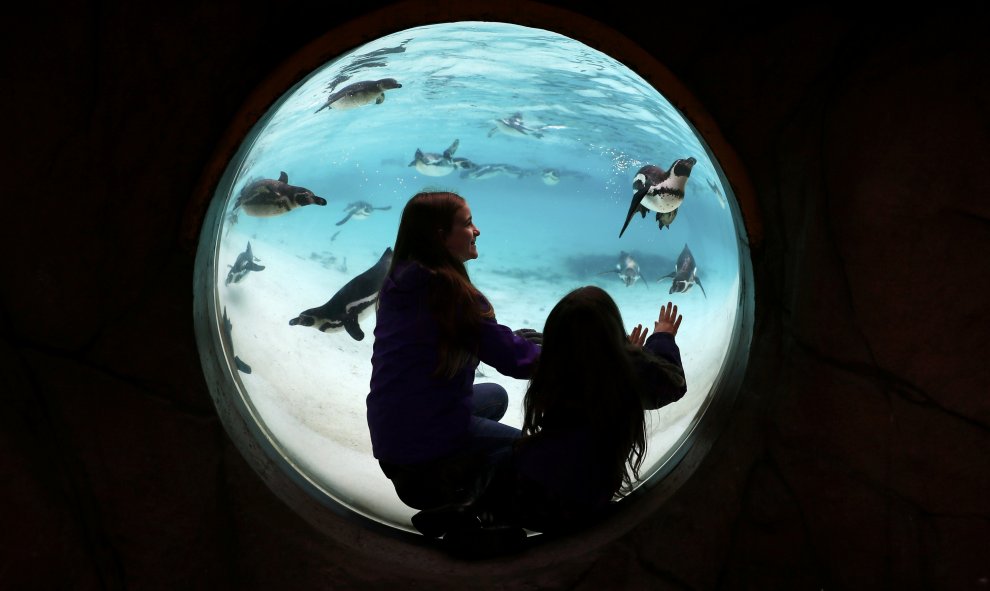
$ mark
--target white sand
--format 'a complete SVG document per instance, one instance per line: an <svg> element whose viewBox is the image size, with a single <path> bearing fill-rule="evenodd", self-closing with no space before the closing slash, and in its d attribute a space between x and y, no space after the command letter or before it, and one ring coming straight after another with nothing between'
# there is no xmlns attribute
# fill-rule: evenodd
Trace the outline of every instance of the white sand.
<svg viewBox="0 0 990 591"><path fill-rule="evenodd" d="M347 272L336 269L341 259L329 263L329 251L293 250L294 245L241 235L235 225L221 243L218 281L221 308L225 307L232 324L233 351L253 369L249 375L238 371L246 396L275 443L320 488L351 509L399 528L412 530L409 518L416 512L402 504L373 457L365 414L365 400L369 387L374 324L374 311L361 321L366 337L357 342L342 330L331 334L287 323L303 310L321 305L351 278L375 263L386 245L347 243ZM530 279L522 287L518 281L490 271L498 261L488 260L483 257L468 264L473 280L494 304L500 322L514 328L531 327L540 330L552 306L569 290L591 282L606 288L616 299L629 330L639 322L651 329L661 305L672 299L685 317L677 338L690 389L683 399L649 415L649 448L642 475L645 479L655 472L695 418L721 369L738 301L738 279L720 282L717 276L703 275L707 301L697 287L685 294L668 295L669 283L625 287L610 275L566 285ZM507 378L482 363L480 382L498 382L509 392L510 405L503 422L521 428L525 381ZM240 283L224 286L227 270L249 241L265 270L248 274Z"/></svg>

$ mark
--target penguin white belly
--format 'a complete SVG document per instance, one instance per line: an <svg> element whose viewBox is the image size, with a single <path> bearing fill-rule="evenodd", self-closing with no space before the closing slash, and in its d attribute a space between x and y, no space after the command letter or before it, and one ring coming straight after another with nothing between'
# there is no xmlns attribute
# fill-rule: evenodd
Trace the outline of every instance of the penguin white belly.
<svg viewBox="0 0 990 591"><path fill-rule="evenodd" d="M646 208L659 213L667 213L673 211L679 207L683 201L683 197L660 193L662 194L648 195L644 197L641 203Z"/></svg>
<svg viewBox="0 0 990 591"><path fill-rule="evenodd" d="M338 110L347 110L366 105L374 101L383 96L384 92L365 92L363 93L356 93L344 96L332 103L331 108Z"/></svg>
<svg viewBox="0 0 990 591"><path fill-rule="evenodd" d="M454 168L452 165L446 164L431 164L420 161L417 161L415 165L416 170L422 174L429 176L439 177L448 175L453 172Z"/></svg>
<svg viewBox="0 0 990 591"><path fill-rule="evenodd" d="M286 213L292 209L292 204L288 199L282 198L277 198L266 200L259 200L252 202L246 202L241 204L241 208L248 214L255 217L272 217Z"/></svg>

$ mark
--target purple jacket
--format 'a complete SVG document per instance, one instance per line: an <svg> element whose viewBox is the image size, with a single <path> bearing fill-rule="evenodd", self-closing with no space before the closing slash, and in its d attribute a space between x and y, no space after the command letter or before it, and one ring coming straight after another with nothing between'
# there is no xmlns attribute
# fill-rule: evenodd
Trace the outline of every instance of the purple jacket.
<svg viewBox="0 0 990 591"><path fill-rule="evenodd" d="M371 436L374 457L391 463L408 464L436 459L452 453L464 446L470 421L470 401L477 362L467 364L451 379L433 376L438 360L438 327L428 307L429 288L432 274L416 262L398 264L385 280L379 296L369 393L367 397L367 418ZM541 350L538 346L512 332L509 328L491 319L482 321L478 357L504 375L522 379L528 378Z"/></svg>

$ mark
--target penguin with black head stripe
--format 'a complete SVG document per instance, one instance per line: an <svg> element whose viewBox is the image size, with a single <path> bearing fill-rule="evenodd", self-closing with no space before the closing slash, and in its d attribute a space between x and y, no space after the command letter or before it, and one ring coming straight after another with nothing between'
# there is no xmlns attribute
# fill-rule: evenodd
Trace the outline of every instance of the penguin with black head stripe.
<svg viewBox="0 0 990 591"><path fill-rule="evenodd" d="M654 165L646 165L639 170L633 180L634 194L626 218L619 235L621 237L635 213L639 212L644 219L648 210L656 211L656 220L661 230L672 223L685 197L685 187L692 170L697 161L692 157L675 160L667 171Z"/></svg>

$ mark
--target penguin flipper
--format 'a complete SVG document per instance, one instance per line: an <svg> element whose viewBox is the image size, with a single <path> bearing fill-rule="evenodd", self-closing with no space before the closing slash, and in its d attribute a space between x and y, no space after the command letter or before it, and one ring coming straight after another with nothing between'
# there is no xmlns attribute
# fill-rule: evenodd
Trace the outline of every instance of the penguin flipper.
<svg viewBox="0 0 990 591"><path fill-rule="evenodd" d="M634 214L641 206L641 202L647 191L644 187L635 193L632 199L630 207L619 235L620 239L626 229Z"/></svg>
<svg viewBox="0 0 990 591"><path fill-rule="evenodd" d="M320 107L315 111L314 110L314 114L319 112L324 109L329 107L330 103L331 102L327 101Z"/></svg>
<svg viewBox="0 0 990 591"><path fill-rule="evenodd" d="M658 283L668 278L673 278L676 276L676 272L672 272L669 274L665 275L657 280Z"/></svg>
<svg viewBox="0 0 990 591"><path fill-rule="evenodd" d="M279 182L286 183L288 183L288 178L287 173L283 172L285 171L280 171Z"/></svg>
<svg viewBox="0 0 990 591"><path fill-rule="evenodd" d="M335 225L339 226L345 223L352 217L353 213L353 211L349 212L346 217L336 223Z"/></svg>
<svg viewBox="0 0 990 591"><path fill-rule="evenodd" d="M385 97L384 93L382 93L376 98L375 103L378 104L382 104L385 99Z"/></svg>
<svg viewBox="0 0 990 591"><path fill-rule="evenodd" d="M357 315L353 314L345 318L343 325L347 333L353 338L358 341L362 341L365 335L358 322Z"/></svg>
<svg viewBox="0 0 990 591"><path fill-rule="evenodd" d="M705 299L707 299L707 295L703 286L699 278L695 277L695 282L699 287L701 289Z"/></svg>
<svg viewBox="0 0 990 591"><path fill-rule="evenodd" d="M251 271L261 271L265 269L265 266L261 265L259 265L253 262L249 262L247 265L247 269Z"/></svg>
<svg viewBox="0 0 990 591"><path fill-rule="evenodd" d="M490 129L487 135L488 138L490 138L496 133L498 129L497 126Z"/></svg>
<svg viewBox="0 0 990 591"><path fill-rule="evenodd" d="M455 139L451 146L446 149L443 154L444 158L445 159L449 160L453 155L456 151L459 145L459 139Z"/></svg>

